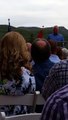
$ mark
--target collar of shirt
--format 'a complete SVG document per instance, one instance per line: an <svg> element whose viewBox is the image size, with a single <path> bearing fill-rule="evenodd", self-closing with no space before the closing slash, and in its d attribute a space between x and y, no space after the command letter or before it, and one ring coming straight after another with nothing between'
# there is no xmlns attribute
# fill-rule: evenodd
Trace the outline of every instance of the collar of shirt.
<svg viewBox="0 0 68 120"><path fill-rule="evenodd" d="M61 61L60 60L58 56L54 54L51 54L49 58L51 62L52 61L53 63L57 63Z"/></svg>

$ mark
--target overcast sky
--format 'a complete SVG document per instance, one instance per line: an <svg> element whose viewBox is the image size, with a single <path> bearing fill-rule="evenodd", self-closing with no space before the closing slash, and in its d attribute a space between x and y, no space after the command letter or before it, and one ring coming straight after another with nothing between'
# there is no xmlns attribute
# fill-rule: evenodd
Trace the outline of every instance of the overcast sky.
<svg viewBox="0 0 68 120"><path fill-rule="evenodd" d="M51 27L55 25L62 26L66 27L68 30L68 0L1 0L0 3L0 24L8 24L8 18L10 18L11 25L16 27L21 26L33 26L42 27L44 24L44 27Z"/></svg>

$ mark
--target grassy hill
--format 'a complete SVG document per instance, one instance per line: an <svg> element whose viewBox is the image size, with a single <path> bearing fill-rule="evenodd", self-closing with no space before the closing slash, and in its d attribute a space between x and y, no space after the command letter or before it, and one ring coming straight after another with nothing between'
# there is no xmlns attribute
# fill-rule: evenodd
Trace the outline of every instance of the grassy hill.
<svg viewBox="0 0 68 120"><path fill-rule="evenodd" d="M17 31L23 35L26 40L32 42L37 36L37 35L41 28L37 27L15 27L11 26L11 30L13 31ZM68 30L64 27L60 26L59 28L59 32L62 34L63 34L65 41L68 41ZM8 25L0 25L0 40L4 34L8 32ZM49 28L44 28L44 38L48 39L47 38L48 34L52 33L52 29L54 28L51 27L47 27Z"/></svg>

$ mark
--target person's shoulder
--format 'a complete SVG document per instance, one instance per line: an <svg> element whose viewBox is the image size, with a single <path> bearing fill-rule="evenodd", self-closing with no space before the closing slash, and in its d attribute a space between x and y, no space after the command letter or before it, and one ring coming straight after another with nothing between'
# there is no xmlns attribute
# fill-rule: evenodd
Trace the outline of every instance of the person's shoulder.
<svg viewBox="0 0 68 120"><path fill-rule="evenodd" d="M48 62L49 65L53 66L55 63L49 59L52 57L50 55Z"/></svg>
<svg viewBox="0 0 68 120"><path fill-rule="evenodd" d="M48 36L52 36L53 34L54 33L50 33L49 35L48 33Z"/></svg>
<svg viewBox="0 0 68 120"><path fill-rule="evenodd" d="M49 34L48 35L48 39L47 37L48 40L52 39L53 35L54 37L53 33Z"/></svg>
<svg viewBox="0 0 68 120"><path fill-rule="evenodd" d="M57 34L61 37L63 37L63 35L61 33Z"/></svg>
<svg viewBox="0 0 68 120"><path fill-rule="evenodd" d="M68 64L68 59L63 59L65 60L60 60L59 62L54 65L55 66L60 66Z"/></svg>
<svg viewBox="0 0 68 120"><path fill-rule="evenodd" d="M60 115L61 118L63 113L64 113L65 110L65 115L67 115L67 113L66 113L67 111L66 111L68 106L67 105L68 105L68 85L65 85L65 86L57 90L56 92L54 92L53 94L52 93L50 97L48 97L48 99L46 100L45 105L43 111L42 111L42 117L41 117L41 120L44 120L44 119L47 120L47 118L50 118L51 119L51 118L54 118L54 116ZM52 117L51 116L50 112L52 113ZM65 106L64 108L63 106ZM51 108L53 108L51 109ZM60 113L62 113L60 114ZM62 106L62 107L61 106ZM62 111L62 112L61 112ZM48 120L49 120L49 119Z"/></svg>
<svg viewBox="0 0 68 120"><path fill-rule="evenodd" d="M21 67L22 73L25 74L29 74L29 76L31 72L29 72L31 71L24 67Z"/></svg>
<svg viewBox="0 0 68 120"><path fill-rule="evenodd" d="M57 63L55 63L51 69L51 71L55 71L53 72L57 71L61 71L63 68L63 70L68 69L68 60L66 58L65 60L61 60Z"/></svg>
<svg viewBox="0 0 68 120"><path fill-rule="evenodd" d="M58 99L62 100L62 98L68 96L67 92L68 94L68 84L64 86L59 89L52 94L51 95L48 99L47 102L50 98L50 100L53 99L51 100L57 100ZM54 101L56 102L58 101Z"/></svg>

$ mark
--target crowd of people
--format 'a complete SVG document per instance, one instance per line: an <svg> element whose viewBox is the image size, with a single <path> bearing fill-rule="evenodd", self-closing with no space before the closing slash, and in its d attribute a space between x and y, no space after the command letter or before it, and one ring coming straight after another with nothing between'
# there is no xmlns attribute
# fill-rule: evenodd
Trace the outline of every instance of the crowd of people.
<svg viewBox="0 0 68 120"><path fill-rule="evenodd" d="M58 46L58 41L62 42L65 40L64 39L63 35L59 34L59 30L58 26L54 26L53 33L48 35L48 39L43 38L38 36L33 42L34 43L27 42L23 36L20 33L12 31L5 34L0 41L0 95L23 95L27 93L34 93L36 90L40 92L44 98L45 100L45 104L41 110L42 114L40 119L43 120L67 120L68 118L68 58L68 49L63 47ZM11 105L8 106L0 106L0 111L4 111L6 114L7 115L15 115L19 114L30 113L32 109L26 106L19 105L9 106ZM39 110L38 109L37 107L37 113Z"/></svg>

